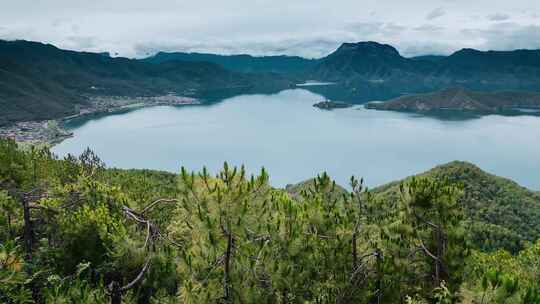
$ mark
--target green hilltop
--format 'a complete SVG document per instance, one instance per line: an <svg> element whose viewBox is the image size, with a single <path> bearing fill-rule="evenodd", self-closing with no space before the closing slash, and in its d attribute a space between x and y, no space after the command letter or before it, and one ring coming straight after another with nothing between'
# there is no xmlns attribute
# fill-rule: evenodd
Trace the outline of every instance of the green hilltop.
<svg viewBox="0 0 540 304"><path fill-rule="evenodd" d="M462 193L459 200L464 208L471 241L475 247L485 251L493 251L501 248L514 252L522 249L526 242L534 242L540 234L540 194L521 186L511 180L493 175L485 172L475 165L467 162L454 161L450 163L438 166L428 171L414 176L440 180L447 180L452 183L460 184ZM410 177L403 180L393 182L371 189L370 192L376 197L383 200L396 201L400 199L399 187L414 177ZM287 186L285 190L292 195L299 196L301 192L312 188L315 179L311 179L297 184ZM337 198L349 193L344 187L336 184L335 193Z"/></svg>
<svg viewBox="0 0 540 304"><path fill-rule="evenodd" d="M540 197L537 193L521 186L511 180L487 173L471 163L457 161L436 167L417 176L441 180L446 179L453 183L459 183L463 185L460 201L464 206L469 225L472 242L479 248L486 250L492 250L503 248L512 251L516 251L523 247L524 242L536 240L540 234ZM371 190L378 195L388 199L397 199L399 185L407 180L394 182Z"/></svg>

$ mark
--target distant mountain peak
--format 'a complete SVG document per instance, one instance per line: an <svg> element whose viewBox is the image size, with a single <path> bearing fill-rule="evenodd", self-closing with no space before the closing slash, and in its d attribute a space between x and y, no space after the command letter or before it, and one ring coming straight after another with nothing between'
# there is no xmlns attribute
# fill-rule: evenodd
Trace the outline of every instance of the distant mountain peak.
<svg viewBox="0 0 540 304"><path fill-rule="evenodd" d="M365 42L348 43L344 43L333 53L350 53L373 54L397 56L401 56L396 48L390 45L386 44L382 44L377 42L371 41L363 41Z"/></svg>
<svg viewBox="0 0 540 304"><path fill-rule="evenodd" d="M476 49L470 48L464 48L459 50L455 53L482 53L482 51Z"/></svg>
<svg viewBox="0 0 540 304"><path fill-rule="evenodd" d="M401 56L397 50L392 46L371 41L366 42L348 43L344 43L335 51L329 55L319 60L312 77L315 79L323 79L329 81L339 82L345 79L361 79L368 82L380 83L393 76L401 71L408 71L414 68L409 62L409 60Z"/></svg>
<svg viewBox="0 0 540 304"><path fill-rule="evenodd" d="M450 57L459 57L468 56L481 55L487 53L475 49L469 48L464 48L462 49L457 51L450 55Z"/></svg>

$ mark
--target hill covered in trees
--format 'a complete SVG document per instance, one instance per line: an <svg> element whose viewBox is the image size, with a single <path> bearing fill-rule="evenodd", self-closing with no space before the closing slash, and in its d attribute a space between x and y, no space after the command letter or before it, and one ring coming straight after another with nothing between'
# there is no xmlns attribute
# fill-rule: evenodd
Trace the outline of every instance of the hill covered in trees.
<svg viewBox="0 0 540 304"><path fill-rule="evenodd" d="M158 52L156 55L143 59L144 62L155 63L160 63L174 61L199 62L209 62L217 64L232 71L247 73L276 73L297 75L301 75L310 69L316 63L316 59L308 59L296 56L253 56L245 54L239 55L221 55L204 53L164 52Z"/></svg>
<svg viewBox="0 0 540 304"><path fill-rule="evenodd" d="M217 64L206 62L176 61L153 64L126 58L113 58L100 54L62 50L50 45L25 41L0 41L0 106L2 110L0 117L0 125L15 121L26 120L41 120L61 117L76 113L77 105L85 105L88 96L157 96L172 93L187 96L204 96L207 91L234 89L238 90L287 88L291 83L282 77L269 75L255 75L230 71Z"/></svg>
<svg viewBox="0 0 540 304"><path fill-rule="evenodd" d="M503 249L514 253L522 249L529 242L535 241L540 234L540 195L535 192L521 186L511 180L496 176L483 171L475 165L465 162L456 161L436 167L428 171L414 176L418 178L425 178L439 180L446 180L452 184L460 185L460 193L458 201L464 207L465 222L469 232L468 238L474 248L484 251L491 251ZM370 193L376 198L385 201L397 201L401 200L400 186L409 183L413 177L409 177L403 180L394 182L371 189ZM312 187L315 180L311 179L294 185L289 185L285 188L290 195L298 197L302 191L307 191ZM334 185L333 195L341 196L348 191L339 185Z"/></svg>
<svg viewBox="0 0 540 304"><path fill-rule="evenodd" d="M451 88L444 90L432 93L406 95L386 102L367 103L366 108L382 110L407 111L416 112L433 112L450 110L451 111L468 111L486 113L519 113L520 109L537 109L540 113L540 93L530 92L479 92L467 90L463 88Z"/></svg>
<svg viewBox="0 0 540 304"><path fill-rule="evenodd" d="M540 303L537 283L540 271L532 265L540 264L540 243L493 242L484 248L479 240L488 238L469 228L476 223L498 230L515 223L513 238L534 239L538 227L533 220L538 202L538 195L505 179L492 176L469 164L457 162L438 167L427 173L368 191L353 177L349 191L337 186L325 173L306 183L283 190L270 187L265 170L256 176L247 176L244 169L226 166L215 176L203 169L199 174L182 169L179 174L142 170L107 169L90 150L76 158L57 159L45 149L20 150L14 142L1 140L0 148L0 301L6 303L400 303ZM503 251L509 244L514 253Z"/></svg>
<svg viewBox="0 0 540 304"><path fill-rule="evenodd" d="M471 241L475 247L487 251L503 248L512 252L522 249L526 242L531 242L536 240L540 234L540 196L535 192L520 186L511 180L496 176L485 172L473 164L462 162L453 162L435 168L417 176L441 180L446 179L452 183L458 183L462 185L461 189L462 193L459 199L464 208ZM408 181L406 180L392 183L373 189L373 193L386 199L397 199L399 195L399 185Z"/></svg>

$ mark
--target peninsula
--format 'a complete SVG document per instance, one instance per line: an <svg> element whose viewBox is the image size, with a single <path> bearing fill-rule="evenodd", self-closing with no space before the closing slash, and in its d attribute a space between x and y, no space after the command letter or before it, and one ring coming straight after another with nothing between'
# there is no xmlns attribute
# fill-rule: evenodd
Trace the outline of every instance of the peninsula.
<svg viewBox="0 0 540 304"><path fill-rule="evenodd" d="M76 106L76 114L71 115L56 119L46 120L42 120L22 121L2 126L0 126L0 138L12 139L18 142L24 143L54 145L59 143L68 138L73 136L73 133L64 129L63 122L72 119L100 114L120 112L136 108L156 106L170 106L193 105L200 104L199 100L191 97L179 96L172 94L158 96L142 96L138 97L122 96L88 96L88 102L82 105Z"/></svg>
<svg viewBox="0 0 540 304"><path fill-rule="evenodd" d="M540 114L540 93L534 92L480 92L472 91L462 88L452 88L431 93L406 95L386 102L370 102L364 106L369 109L398 111L417 112L458 111L463 111L483 113L487 114L498 113L502 114L509 113L536 113Z"/></svg>

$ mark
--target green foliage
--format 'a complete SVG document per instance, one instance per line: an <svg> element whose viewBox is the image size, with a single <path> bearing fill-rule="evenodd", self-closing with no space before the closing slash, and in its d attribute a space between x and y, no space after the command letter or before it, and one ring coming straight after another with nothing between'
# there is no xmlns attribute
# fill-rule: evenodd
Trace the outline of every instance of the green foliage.
<svg viewBox="0 0 540 304"><path fill-rule="evenodd" d="M526 241L535 241L540 234L540 195L520 186L515 182L483 172L477 167L471 164L460 162L453 162L445 165L440 166L420 175L420 177L426 177L438 180L447 180L453 184L461 184L462 186L459 202L464 208L467 229L471 243L475 248L486 251L492 251L502 248L514 253L522 249ZM385 200L396 200L399 196L399 181L374 189L373 192Z"/></svg>
<svg viewBox="0 0 540 304"><path fill-rule="evenodd" d="M264 213L259 214L255 213L259 199L263 198L269 190L267 183L268 177L263 168L260 177L248 179L244 169L230 168L225 164L224 169L216 179L211 179L205 168L198 176L187 173L183 167L180 177L184 186L181 193L182 197L181 215L186 224L180 234L185 235L181 242L185 244L185 249L181 252L182 262L180 269L185 275L182 293L184 301L194 303L222 300L226 302L243 302L256 296L249 287L255 284L246 273L255 266L250 259L253 252L259 246L258 242L254 241L262 227L260 218Z"/></svg>
<svg viewBox="0 0 540 304"><path fill-rule="evenodd" d="M515 256L503 250L491 253L474 252L468 263L469 271L475 276L475 280L471 281L470 288L476 290L479 303L540 303L540 295L538 291L537 283L540 276L540 240L535 243L529 244Z"/></svg>
<svg viewBox="0 0 540 304"><path fill-rule="evenodd" d="M433 288L439 288L444 281L452 293L456 292L461 285L462 279L463 260L468 254L467 242L465 238L465 231L462 226L464 216L462 207L458 201L459 189L452 185L447 181L438 181L422 178L413 178L408 185L406 190L402 185L401 192L404 197L407 218L413 230L413 236L428 264L427 272L433 279Z"/></svg>
<svg viewBox="0 0 540 304"><path fill-rule="evenodd" d="M18 203L9 195L7 191L0 191L0 211L2 212L0 215L0 227L3 227L0 231L0 240L7 240L13 238L20 229L21 229L20 222L17 221L21 214L21 209Z"/></svg>
<svg viewBox="0 0 540 304"><path fill-rule="evenodd" d="M3 303L12 303L16 304L23 303L32 303L32 294L28 287L28 283L31 281L24 270L25 264L20 252L19 248L13 240L0 244L0 301Z"/></svg>
<svg viewBox="0 0 540 304"><path fill-rule="evenodd" d="M58 275L51 275L47 277L43 291L43 299L45 303L57 303L61 304L66 303L80 303L84 304L97 303L108 303L108 297L102 284L93 285L87 279L88 275L87 273L91 265L90 263L83 263L76 266L75 274L65 277L61 277Z"/></svg>
<svg viewBox="0 0 540 304"><path fill-rule="evenodd" d="M17 145L14 141L8 140L0 140L0 183L3 184L16 183L20 184L24 178L23 174L25 173L27 164L24 153L18 153L17 149Z"/></svg>
<svg viewBox="0 0 540 304"><path fill-rule="evenodd" d="M130 169L131 170L109 169L104 172L104 178L110 185L118 187L135 205L134 207L143 208L150 202L166 197L176 197L179 191L177 175L172 173L158 171Z"/></svg>
<svg viewBox="0 0 540 304"><path fill-rule="evenodd" d="M445 299L453 303L459 300L459 289L463 280L463 259L467 256L468 250L462 225L463 211L458 202L459 189L446 181L439 181L426 178L414 178L399 185L398 204L383 206L386 210L395 210L388 212L381 212L378 218L384 218L379 221L380 237L385 259L384 267L385 277L385 282L389 290L385 295L385 301L394 302L409 296L412 301L423 301L434 302L438 301L438 292L447 291L448 295Z"/></svg>
<svg viewBox="0 0 540 304"><path fill-rule="evenodd" d="M265 169L257 176L247 176L244 168L232 168L227 165L214 177L205 168L199 174L183 170L178 175L155 171L106 169L96 155L88 149L82 156L58 160L45 149L20 150L14 143L0 141L1 156L0 185L0 301L8 303L120 303L238 303L457 303L466 299L481 303L538 303L539 295L536 283L540 278L540 242L528 244L517 255L504 251L485 252L468 250L469 240L476 241L471 224L474 220L463 198L472 188L455 176L460 170L448 174L411 178L400 184L373 192L363 188L361 180L351 179L350 192L340 187L325 173L302 185L282 190L270 187Z"/></svg>

